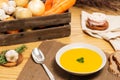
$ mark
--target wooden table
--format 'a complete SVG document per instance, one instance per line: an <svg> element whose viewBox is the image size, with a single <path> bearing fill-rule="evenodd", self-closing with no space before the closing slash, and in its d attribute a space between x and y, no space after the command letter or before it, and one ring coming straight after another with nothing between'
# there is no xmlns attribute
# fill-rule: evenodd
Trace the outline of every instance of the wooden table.
<svg viewBox="0 0 120 80"><path fill-rule="evenodd" d="M80 18L81 10L84 10L89 12L96 11L101 11L98 9L86 7L76 8L78 7L72 7L70 10L71 14L72 12L71 28L71 35L68 37L56 39L54 40L64 43L68 43L81 42L88 43L96 46L100 48L106 52L109 53L115 52L114 51L112 47L107 41L100 39L94 38L84 33L81 28L80 21L81 23ZM17 77L27 61L31 54L32 49L39 46L40 45L42 41L38 41L38 42L27 43L24 45L27 45L28 49L22 54L24 54L23 57L24 55L24 60L19 66L10 68L6 67L4 67L0 66L0 80L16 80ZM17 44L19 45L4 46L0 46L0 51L8 49L13 49L21 45L22 44ZM106 13L107 14L112 14L116 15L120 13L116 13L112 11L109 11L105 10L107 11L102 11L102 12Z"/></svg>

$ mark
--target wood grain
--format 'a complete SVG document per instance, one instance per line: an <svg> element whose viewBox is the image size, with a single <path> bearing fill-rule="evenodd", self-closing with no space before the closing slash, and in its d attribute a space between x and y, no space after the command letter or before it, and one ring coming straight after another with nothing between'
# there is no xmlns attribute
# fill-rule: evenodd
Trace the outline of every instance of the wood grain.
<svg viewBox="0 0 120 80"><path fill-rule="evenodd" d="M21 43L33 42L41 40L51 39L55 38L66 37L70 35L70 24L69 24L71 21L71 14L68 12L64 12L66 13L58 14L50 15L46 16L42 16L29 18L22 19L18 19L7 21L0 21L0 33L1 31L0 36L0 40L1 46L6 45L20 44ZM6 34L7 30L8 31L10 30L17 30L21 32L14 34ZM29 31L24 31L28 29L29 29L31 30ZM22 32L20 31L21 29L22 31Z"/></svg>
<svg viewBox="0 0 120 80"><path fill-rule="evenodd" d="M1 45L0 43L1 46L6 45L10 45L24 43L33 42L42 40L51 39L55 38L66 37L70 35L70 30L71 32L70 28L71 29L69 24L65 24L65 25L56 26L48 28L40 29L27 32L21 32L17 34L10 34L4 35L0 35L0 41Z"/></svg>
<svg viewBox="0 0 120 80"><path fill-rule="evenodd" d="M4 32L10 30L14 30L27 29L31 29L35 27L51 26L55 25L66 24L70 22L71 20L71 14L68 12L62 14L58 14L46 16L35 17L22 19L18 19L6 21L0 21L0 26L3 26L1 27L0 28L0 32Z"/></svg>
<svg viewBox="0 0 120 80"><path fill-rule="evenodd" d="M117 13L113 11L109 11L108 9L104 9L104 10L93 8L85 6L83 7L74 7L70 8L71 16L71 35L68 37L54 39L54 40L65 44L72 43L81 42L88 43L94 45L98 47L109 54L113 53L114 51L111 45L112 44L108 44L110 43L104 40L95 38L88 35L83 32L81 28L81 17L80 17L82 9L83 10L89 12L102 12L106 14L115 15L116 15L120 14L120 13ZM24 43L28 48L24 53L23 51L23 55L24 59L22 63L18 66L10 68L8 68L0 66L0 80L16 80L20 73L23 69L23 68L28 60L31 54L33 48L38 47L41 43L43 41L38 41L34 42L28 43ZM15 49L17 47L21 46L21 44L17 44L17 45L4 46L0 46L0 52L7 49Z"/></svg>
<svg viewBox="0 0 120 80"><path fill-rule="evenodd" d="M70 74L67 72L63 70L57 65L55 60L55 56L58 50L66 44L59 43L61 42L51 41L44 41L39 47L39 49L41 49L45 56L46 57L45 62L45 63L50 70L53 74L54 75L56 80L119 80L120 78L112 74L108 71L108 62L106 65L102 70L96 73L90 75L84 76L78 76ZM39 65L41 64L37 64L32 60L31 56L28 61L20 74L20 75L17 80L49 80L49 79L43 68Z"/></svg>

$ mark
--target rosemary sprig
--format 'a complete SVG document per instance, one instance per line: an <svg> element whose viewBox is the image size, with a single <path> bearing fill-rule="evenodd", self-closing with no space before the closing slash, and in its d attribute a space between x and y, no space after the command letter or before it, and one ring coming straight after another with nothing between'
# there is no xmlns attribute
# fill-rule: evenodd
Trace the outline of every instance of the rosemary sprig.
<svg viewBox="0 0 120 80"><path fill-rule="evenodd" d="M28 48L24 45L21 46L15 49L16 52L20 53L24 52L25 48L26 49Z"/></svg>
<svg viewBox="0 0 120 80"><path fill-rule="evenodd" d="M0 55L0 64L4 64L8 62L7 61L5 57L5 53L9 50L4 50L6 51L2 51Z"/></svg>

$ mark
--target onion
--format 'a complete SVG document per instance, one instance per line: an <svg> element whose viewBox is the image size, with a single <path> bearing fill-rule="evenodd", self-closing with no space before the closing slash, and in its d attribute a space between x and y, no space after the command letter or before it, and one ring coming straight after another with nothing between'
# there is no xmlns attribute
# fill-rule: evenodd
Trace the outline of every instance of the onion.
<svg viewBox="0 0 120 80"><path fill-rule="evenodd" d="M31 0L28 4L28 9L30 9L34 17L35 16L41 16L45 11L45 7L44 3L40 0Z"/></svg>
<svg viewBox="0 0 120 80"><path fill-rule="evenodd" d="M32 13L28 8L18 7L17 6L15 13L16 20L17 19L26 18L28 18L32 17Z"/></svg>
<svg viewBox="0 0 120 80"><path fill-rule="evenodd" d="M29 1L30 0L13 0L15 1L17 6L23 7L27 5Z"/></svg>

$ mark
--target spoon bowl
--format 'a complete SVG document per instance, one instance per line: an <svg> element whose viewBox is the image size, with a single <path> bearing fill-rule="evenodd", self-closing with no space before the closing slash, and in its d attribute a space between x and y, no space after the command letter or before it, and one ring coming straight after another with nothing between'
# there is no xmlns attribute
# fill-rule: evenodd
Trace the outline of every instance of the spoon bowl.
<svg viewBox="0 0 120 80"><path fill-rule="evenodd" d="M37 63L41 63L42 64L44 62L45 58L42 52L40 52L42 51L37 48L34 48L32 54L32 56L35 62Z"/></svg>

